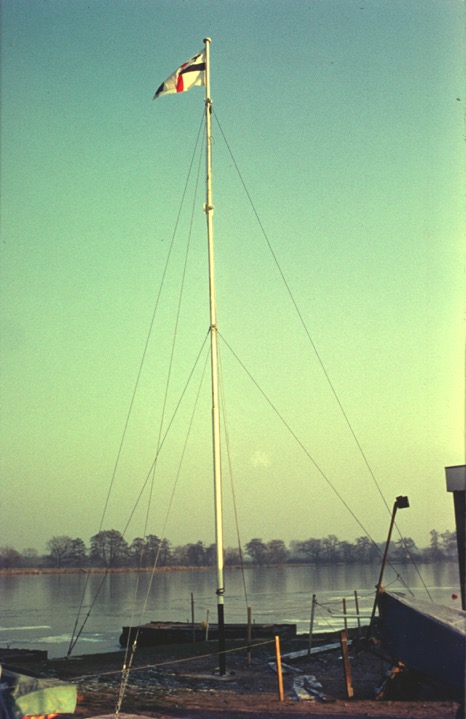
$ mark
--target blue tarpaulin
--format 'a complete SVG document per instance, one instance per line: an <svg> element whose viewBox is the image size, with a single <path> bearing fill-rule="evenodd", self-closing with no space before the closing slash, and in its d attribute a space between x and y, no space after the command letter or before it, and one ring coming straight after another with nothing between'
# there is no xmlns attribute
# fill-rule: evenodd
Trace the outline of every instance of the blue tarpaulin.
<svg viewBox="0 0 466 719"><path fill-rule="evenodd" d="M21 719L25 717L41 716L56 714L69 714L75 711L77 699L77 691L75 685L64 682L51 678L36 677L18 673L10 670L0 664L0 719Z"/></svg>

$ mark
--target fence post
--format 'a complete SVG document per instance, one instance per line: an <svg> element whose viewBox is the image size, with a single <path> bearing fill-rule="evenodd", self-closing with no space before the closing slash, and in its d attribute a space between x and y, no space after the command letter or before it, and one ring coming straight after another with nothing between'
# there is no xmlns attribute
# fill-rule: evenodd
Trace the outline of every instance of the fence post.
<svg viewBox="0 0 466 719"><path fill-rule="evenodd" d="M252 630L252 614L251 607L247 607L247 618L248 622L247 633L247 663L249 667L251 664L251 652Z"/></svg>
<svg viewBox="0 0 466 719"><path fill-rule="evenodd" d="M355 604L356 612L357 616L358 632L359 636L361 632L361 623L359 607L359 602L357 590L354 590Z"/></svg>
<svg viewBox="0 0 466 719"><path fill-rule="evenodd" d="M191 594L191 612L192 632L192 640L194 644L196 640L195 635L195 619L194 600L194 596L192 591Z"/></svg>
<svg viewBox="0 0 466 719"><path fill-rule="evenodd" d="M311 653L312 643L313 629L314 619L316 600L316 596L314 593L312 596L311 614L310 619L309 641L308 646L308 655L312 654Z"/></svg>
<svg viewBox="0 0 466 719"><path fill-rule="evenodd" d="M352 683L352 679L348 653L347 634L346 630L341 631L340 640L342 652L346 690L348 698L352 698L354 694Z"/></svg>

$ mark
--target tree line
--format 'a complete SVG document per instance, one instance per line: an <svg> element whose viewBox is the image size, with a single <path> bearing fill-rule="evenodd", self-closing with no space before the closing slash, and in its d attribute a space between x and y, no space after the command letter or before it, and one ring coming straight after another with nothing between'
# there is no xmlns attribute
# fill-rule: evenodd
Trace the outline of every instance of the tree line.
<svg viewBox="0 0 466 719"><path fill-rule="evenodd" d="M51 537L46 544L47 554L40 556L34 548L27 548L20 552L10 546L0 547L0 569L24 568L139 568L144 569L152 567L210 567L216 564L215 544L207 545L203 541L174 546L170 541L151 534L143 538L135 538L129 543L118 530L101 530L91 538L88 547L82 539L63 535ZM225 566L239 566L242 562L255 566L277 566L287 564L306 564L317 565L361 563L379 563L385 544L377 544L366 536L358 537L354 542L340 541L336 535L331 534L323 538L310 538L302 541L292 540L288 546L280 538L265 542L260 538L253 538L242 548L225 548ZM457 559L456 533L447 530L442 533L431 529L429 546L419 550L412 538L403 538L391 543L389 556L391 561L405 563L414 559L418 562L431 562Z"/></svg>

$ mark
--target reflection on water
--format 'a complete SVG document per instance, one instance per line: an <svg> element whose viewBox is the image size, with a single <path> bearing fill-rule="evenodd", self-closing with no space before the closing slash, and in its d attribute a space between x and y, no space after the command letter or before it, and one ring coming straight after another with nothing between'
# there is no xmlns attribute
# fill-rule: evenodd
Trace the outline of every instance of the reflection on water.
<svg viewBox="0 0 466 719"><path fill-rule="evenodd" d="M248 576L250 587L249 592L254 595L266 595L276 593L284 594L287 590L287 569L284 567L277 567L272 574L267 567L259 567L258 568L246 570Z"/></svg>
<svg viewBox="0 0 466 719"><path fill-rule="evenodd" d="M159 572L152 580L149 574L125 573L108 575L102 585L103 574L74 574L0 575L0 600L2 608L0 627L0 645L48 650L50 657L66 654L84 588L86 588L82 612L85 617L98 592L90 618L75 649L74 654L117 650L121 626L153 620L189 621L191 617L191 592L194 596L195 620L201 622L208 616L212 622L216 620L216 571L210 570ZM348 611L355 612L354 591L358 594L361 612L370 612L379 570L378 565L341 565L313 567L246 568L244 574L247 596L247 603L244 595L242 571L235 569L225 570L225 617L227 622L247 622L247 605L252 608L253 620L257 622L297 622L299 632L309 631L312 595L316 594L318 603L315 619L316 629L339 628L342 620L334 616L342 612L342 599L346 596ZM421 578L413 567L390 567L386 569L385 586L404 592L397 572L416 595L425 598L424 581L433 600L444 603L453 603L452 593L459 593L458 567L454 562L420 566Z"/></svg>

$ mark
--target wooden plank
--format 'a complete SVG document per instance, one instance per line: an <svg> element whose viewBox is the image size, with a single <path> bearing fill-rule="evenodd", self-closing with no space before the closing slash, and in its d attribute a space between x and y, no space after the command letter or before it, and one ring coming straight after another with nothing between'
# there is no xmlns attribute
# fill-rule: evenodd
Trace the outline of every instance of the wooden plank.
<svg viewBox="0 0 466 719"><path fill-rule="evenodd" d="M311 648L311 655L317 654L341 648L341 642L337 642ZM309 656L309 650L305 649L287 653L282 655L282 658L286 660L295 659L304 657ZM348 646L352 644L352 640L348 640Z"/></svg>
<svg viewBox="0 0 466 719"><path fill-rule="evenodd" d="M347 634L346 630L341 631L340 640L342 652L343 660L344 672L347 695L348 698L352 698L354 696L354 692L352 684L352 680L351 671L348 652L348 643Z"/></svg>

